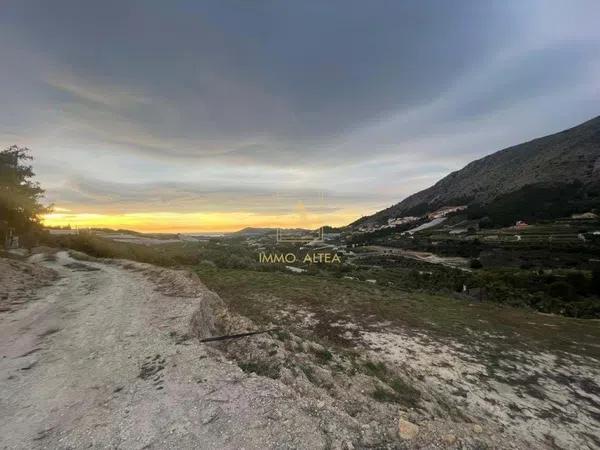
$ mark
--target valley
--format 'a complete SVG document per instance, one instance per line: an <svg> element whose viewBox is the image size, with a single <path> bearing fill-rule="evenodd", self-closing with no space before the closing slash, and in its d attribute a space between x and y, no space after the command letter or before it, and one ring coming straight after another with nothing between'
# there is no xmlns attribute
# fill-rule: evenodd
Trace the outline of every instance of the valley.
<svg viewBox="0 0 600 450"><path fill-rule="evenodd" d="M83 234L61 237L55 244L88 250L88 255L71 250L71 257L42 247L29 259L32 264L42 264L60 273L63 292L54 298L61 304L74 275L85 292L96 292L96 278L125 269L119 276L129 282L127 303L134 307L142 278L152 280L144 295L191 296L203 309L204 335L230 334L275 328L279 331L211 345L205 364L213 365L212 360L232 363L238 368L232 379L241 384L254 383L254 393L264 378L287 392L291 399L303 398L295 417L315 421L317 446L396 448L398 441L410 448L438 446L442 448L494 448L496 442L510 442L510 448L594 448L600 401L600 328L598 320L563 317L490 301L443 286L446 281L469 275L477 269L449 267L432 261L430 253L418 258L387 252L395 247L346 247L342 264L306 264L303 272L290 271L284 264L259 264L255 242L268 246L273 236L223 237L202 241L155 244L136 244ZM182 314L177 328L159 353L169 355L189 340L195 330L184 325L193 317L192 311ZM217 297L212 297L185 277L172 278L171 269L97 257L119 258L121 253L143 261L193 272ZM44 430L39 444L64 436L82 436L86 426L63 421ZM187 365L179 354L175 367L166 371L165 388L169 396L176 385L169 374L174 370L190 370L192 379L206 369ZM225 410L219 410L202 430L207 433L229 420ZM25 308L39 308L49 287L34 291L42 300L28 300ZM171 328L157 314L150 325L166 332ZM49 341L39 341L48 350L33 359L53 354L52 344L61 334ZM268 421L281 438L277 413ZM194 428L175 427L174 439ZM191 337L189 350L204 354ZM159 431L149 438L159 442L166 437ZM27 370L30 381L42 369ZM198 397L198 405L211 405L210 400ZM66 334L68 321L55 326ZM143 368L143 361L133 361L133 367ZM225 443L213 436L215 448ZM123 432L118 427L109 432L113 436ZM416 285L407 281L416 276ZM172 417L181 417L175 409Z"/></svg>
<svg viewBox="0 0 600 450"><path fill-rule="evenodd" d="M600 36L598 0L512 1L244 1L96 2L9 0L0 9L2 63L0 140L0 450L600 450Z"/></svg>
<svg viewBox="0 0 600 450"><path fill-rule="evenodd" d="M35 448L97 446L168 448L182 444L207 448L239 448L243 441L250 448L432 448L471 449L503 448L590 449L599 448L600 395L600 186L588 164L596 155L597 118L571 130L505 150L479 160L392 207L345 226L313 229L246 228L237 232L216 234L144 233L125 229L57 227L38 231L35 245L11 249L0 256L0 283L9 288L0 300L0 319L6 332L0 368L5 443L17 447L27 441ZM576 158L578 180L556 180L556 166L571 167L573 154L560 152L576 143L586 150ZM515 164L549 171L529 184L530 172L522 171L507 185L498 180L501 173L515 169ZM29 414L28 409L36 402L44 414ZM57 418L47 412L55 409L64 412Z"/></svg>

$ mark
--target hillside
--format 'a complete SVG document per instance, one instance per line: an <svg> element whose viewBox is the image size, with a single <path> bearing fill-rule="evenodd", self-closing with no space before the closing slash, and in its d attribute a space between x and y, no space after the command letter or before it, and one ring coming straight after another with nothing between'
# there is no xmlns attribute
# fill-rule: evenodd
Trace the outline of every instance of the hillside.
<svg viewBox="0 0 600 450"><path fill-rule="evenodd" d="M231 236L260 236L276 232L276 228L269 228L247 227L243 228L243 229L230 233Z"/></svg>
<svg viewBox="0 0 600 450"><path fill-rule="evenodd" d="M462 169L450 174L431 187L410 196L399 203L368 217L361 218L355 224L383 222L391 217L426 213L442 206L457 204L488 204L500 196L515 192L524 187L538 184L546 186L559 185L576 181L588 186L600 179L600 116L567 130L504 149L470 163Z"/></svg>

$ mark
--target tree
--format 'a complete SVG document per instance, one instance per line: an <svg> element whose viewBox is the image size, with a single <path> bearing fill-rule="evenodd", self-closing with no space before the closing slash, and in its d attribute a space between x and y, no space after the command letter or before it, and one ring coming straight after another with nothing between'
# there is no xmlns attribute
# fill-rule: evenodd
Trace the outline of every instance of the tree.
<svg viewBox="0 0 600 450"><path fill-rule="evenodd" d="M44 191L37 182L32 181L34 174L31 166L26 163L32 159L27 148L19 147L14 145L0 152L0 234L7 233L8 229L13 229L16 234L24 234L39 226L40 215L50 210L41 204L40 200L43 195Z"/></svg>

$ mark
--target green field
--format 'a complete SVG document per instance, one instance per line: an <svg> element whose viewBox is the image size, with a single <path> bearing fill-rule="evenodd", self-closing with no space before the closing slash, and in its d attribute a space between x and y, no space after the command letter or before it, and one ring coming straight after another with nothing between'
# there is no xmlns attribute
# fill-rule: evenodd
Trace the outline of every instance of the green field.
<svg viewBox="0 0 600 450"><path fill-rule="evenodd" d="M231 308L261 324L273 323L279 326L289 327L302 334L304 329L297 324L292 316L287 320L273 321L281 310L300 308L319 316L319 323L315 329L307 330L332 344L343 344L343 339L338 335L339 329L333 326L339 319L357 323L365 330L382 322L390 322L392 326L425 331L440 339L450 338L468 345L487 345L493 339L494 351L500 353L503 348L537 351L570 352L600 358L600 322L596 320L583 320L543 314L491 303L477 303L447 296L405 291L398 288L376 286L358 281L316 276L229 269L217 269L205 266L201 266L194 269L206 285L220 295Z"/></svg>

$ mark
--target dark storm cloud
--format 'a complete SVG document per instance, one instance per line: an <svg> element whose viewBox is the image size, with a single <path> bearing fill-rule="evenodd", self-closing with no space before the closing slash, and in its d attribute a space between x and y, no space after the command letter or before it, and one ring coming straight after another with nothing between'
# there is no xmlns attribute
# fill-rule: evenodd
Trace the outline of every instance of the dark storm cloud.
<svg viewBox="0 0 600 450"><path fill-rule="evenodd" d="M367 201L360 193L368 191L389 203L431 183L469 160L511 144L565 128L598 114L600 65L599 3L591 0L462 1L310 0L118 1L21 1L3 2L0 12L0 139L5 146L15 142L36 147L41 179L50 183L49 195L58 202L105 205L109 201L136 208L158 191L180 209L192 208L181 186L191 186L190 197L207 198L230 208L226 195L249 208L266 192L328 188L332 195L354 195L355 201ZM127 192L120 191L122 180L135 182ZM83 174L94 183L60 182L82 178Z"/></svg>
<svg viewBox="0 0 600 450"><path fill-rule="evenodd" d="M453 2L367 2L346 0L334 2L260 2L115 2L87 3L58 1L49 8L46 2L18 2L3 13L4 20L14 25L13 33L53 62L57 73L40 74L50 85L74 96L73 101L94 101L94 107L110 109L116 118L130 119L162 139L185 137L214 143L247 156L249 147L231 141L250 137L271 151L302 151L299 142L310 144L337 136L387 112L424 103L439 95L463 73L481 62L487 53L501 46L512 26L508 12L491 3L475 1ZM97 85L108 91L147 93L149 105L123 109L84 90L79 79L93 89ZM57 104L68 100L50 92ZM178 153L179 149L163 148L166 153ZM111 133L110 124L105 124L106 132Z"/></svg>
<svg viewBox="0 0 600 450"><path fill-rule="evenodd" d="M239 210L251 210L256 213L277 214L289 212L301 200L313 213L328 213L336 211L340 208L363 204L377 200L375 194L365 193L360 195L329 192L309 187L291 190L265 186L259 186L250 191L227 185L222 186L211 183L169 182L123 183L73 177L67 179L53 190L53 194L61 203L61 207L70 208L85 204L88 211L111 213L143 212L150 210L175 210L179 212L212 211L224 212Z"/></svg>

